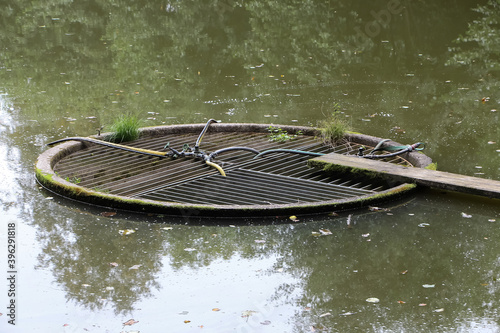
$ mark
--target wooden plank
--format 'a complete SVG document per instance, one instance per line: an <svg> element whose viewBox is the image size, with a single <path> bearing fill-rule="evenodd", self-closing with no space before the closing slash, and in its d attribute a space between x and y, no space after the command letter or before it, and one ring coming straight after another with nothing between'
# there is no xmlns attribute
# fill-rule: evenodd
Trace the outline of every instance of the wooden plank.
<svg viewBox="0 0 500 333"><path fill-rule="evenodd" d="M416 183L417 185L483 196L491 198L500 198L500 181L461 175L447 172L438 171L419 168L407 167L371 159L330 153L323 156L317 157L309 160L309 165L314 167L325 168L333 170L342 170L372 174L383 178L405 182Z"/></svg>

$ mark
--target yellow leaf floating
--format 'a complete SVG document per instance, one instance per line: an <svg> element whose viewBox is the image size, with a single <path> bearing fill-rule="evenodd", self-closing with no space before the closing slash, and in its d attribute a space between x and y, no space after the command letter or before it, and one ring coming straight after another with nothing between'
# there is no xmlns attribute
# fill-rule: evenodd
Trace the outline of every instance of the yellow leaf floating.
<svg viewBox="0 0 500 333"><path fill-rule="evenodd" d="M366 302L373 303L378 303L380 300L378 298L372 297L367 299L366 298Z"/></svg>
<svg viewBox="0 0 500 333"><path fill-rule="evenodd" d="M256 313L257 313L257 311L249 310L245 310L247 311L243 311L241 317L249 317Z"/></svg>

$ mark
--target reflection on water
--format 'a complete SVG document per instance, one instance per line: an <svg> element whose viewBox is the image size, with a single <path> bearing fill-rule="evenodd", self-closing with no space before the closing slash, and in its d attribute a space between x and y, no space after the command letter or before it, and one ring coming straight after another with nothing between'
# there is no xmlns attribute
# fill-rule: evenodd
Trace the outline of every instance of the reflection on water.
<svg viewBox="0 0 500 333"><path fill-rule="evenodd" d="M156 216L130 216L123 211L108 217L100 215L108 209L76 205L39 190L33 179L33 163L48 141L65 136L94 134L96 129L123 113L136 113L150 125L197 122L213 117L229 122L290 123L313 126L338 104L356 130L402 142L426 141L428 153L443 170L499 180L498 101L493 93L498 89L497 36L498 3L479 1L474 12L469 1L455 1L453 8L441 1L426 4L407 1L326 1L319 4L305 1L209 1L205 3L129 1L66 3L47 1L39 4L17 0L0 14L2 28L0 58L0 199L3 219L18 222L20 243L19 326L26 330L114 331L135 330L189 332L193 331L284 332L325 331L498 331L498 227L500 216L498 201L424 191L405 201L386 204L390 211L353 211L354 228L346 228L347 211L338 216L299 217L300 222L235 221L232 227L217 227L218 219L197 221ZM122 326L130 317L140 322L130 326ZM330 229L331 235L316 236L320 229ZM7 323L0 317L2 332ZM378 304L365 301L377 297ZM134 230L126 236L120 230Z"/></svg>

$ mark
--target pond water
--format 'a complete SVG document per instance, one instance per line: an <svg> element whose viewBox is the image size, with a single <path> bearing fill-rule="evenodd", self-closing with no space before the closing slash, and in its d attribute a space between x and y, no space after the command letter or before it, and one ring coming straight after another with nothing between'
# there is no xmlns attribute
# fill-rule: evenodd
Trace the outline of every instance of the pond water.
<svg viewBox="0 0 500 333"><path fill-rule="evenodd" d="M394 332L499 332L500 326L497 302L500 296L500 201L424 189L403 200L382 205L385 210L342 212L337 216L299 216L299 221L250 219L240 220L175 218L119 213L105 217L106 208L90 207L65 200L42 190L34 180L34 163L49 141L68 136L88 136L123 113L141 116L145 126L204 122L210 118L231 122L315 125L338 108L356 131L405 143L426 142L426 154L433 158L440 170L500 180L499 75L500 5L495 1L434 1L425 3L405 0L326 1L127 1L123 0L80 2L14 0L0 12L0 161L1 245L0 266L6 279L12 275L7 259L9 236L15 234L15 296L9 296L12 285L0 286L0 332ZM15 300L15 326L9 323L10 303ZM328 229L332 234L316 236L320 229ZM136 231L124 236L119 231L128 229Z"/></svg>

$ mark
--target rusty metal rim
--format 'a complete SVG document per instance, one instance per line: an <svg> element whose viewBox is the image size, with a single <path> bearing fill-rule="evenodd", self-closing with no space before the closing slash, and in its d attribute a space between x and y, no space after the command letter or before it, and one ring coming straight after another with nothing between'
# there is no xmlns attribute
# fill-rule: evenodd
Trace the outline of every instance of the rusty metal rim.
<svg viewBox="0 0 500 333"><path fill-rule="evenodd" d="M140 199L98 192L72 183L62 178L56 174L53 168L58 161L70 154L85 148L87 144L79 142L68 142L49 149L40 155L36 163L36 178L41 185L51 191L71 199L96 205L118 209L160 214L191 216L267 216L291 213L296 214L308 214L334 210L341 210L358 208L397 197L410 191L416 187L411 184L401 184L375 194L368 194L352 198L303 203L262 205L247 205L189 204ZM186 125L174 125L151 127L141 129L142 133L149 136L158 136L170 134L198 133L203 128L205 124L188 124ZM269 124L229 124L219 123L212 126L210 131L219 132L245 131L260 132L267 132ZM373 146L382 139L376 137L360 134L351 133L347 135L349 141ZM417 167L424 167L432 162L427 156L416 152L406 153L405 158ZM275 125L287 131L301 131L306 135L319 135L317 128L299 126ZM389 145L400 145L399 143L390 141Z"/></svg>

